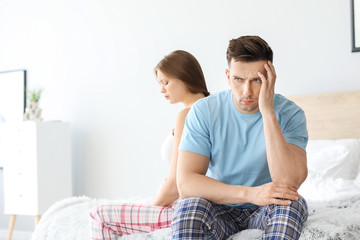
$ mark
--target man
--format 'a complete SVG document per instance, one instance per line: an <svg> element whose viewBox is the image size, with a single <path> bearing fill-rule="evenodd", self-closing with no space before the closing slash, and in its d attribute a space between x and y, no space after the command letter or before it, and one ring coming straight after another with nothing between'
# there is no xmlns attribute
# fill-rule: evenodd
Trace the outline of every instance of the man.
<svg viewBox="0 0 360 240"><path fill-rule="evenodd" d="M306 154L305 150L308 138L304 112L294 103L282 96L274 93L276 74L272 63L273 52L266 42L258 36L244 36L230 41L227 53L228 68L226 74L231 90L220 92L200 100L193 105L187 117L180 146L177 175L177 183L181 201L176 207L172 223L173 239L223 239L244 229L264 229L263 239L299 239L302 223L306 220L308 215L306 202L296 191L307 177Z"/></svg>

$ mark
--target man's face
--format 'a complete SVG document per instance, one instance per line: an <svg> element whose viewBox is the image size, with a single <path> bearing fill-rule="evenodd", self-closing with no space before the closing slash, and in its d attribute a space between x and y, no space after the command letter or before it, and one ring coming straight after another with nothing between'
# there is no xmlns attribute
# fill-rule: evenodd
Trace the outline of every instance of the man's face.
<svg viewBox="0 0 360 240"><path fill-rule="evenodd" d="M233 94L233 101L236 108L239 112L247 114L251 114L256 113L259 109L259 105L258 103L261 86L261 80L257 73L260 72L266 76L266 71L264 66L267 61L263 60L254 62L249 62L235 61L233 58L230 63L229 69L230 70L226 69L226 75Z"/></svg>

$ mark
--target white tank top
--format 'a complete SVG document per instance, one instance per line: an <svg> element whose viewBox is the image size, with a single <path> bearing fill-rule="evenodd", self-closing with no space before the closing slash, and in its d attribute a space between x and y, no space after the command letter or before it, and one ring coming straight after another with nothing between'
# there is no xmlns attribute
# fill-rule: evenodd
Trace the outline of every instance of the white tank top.
<svg viewBox="0 0 360 240"><path fill-rule="evenodd" d="M172 133L172 131L166 138L162 145L161 150L161 155L163 160L169 164L170 164L172 155L174 141L174 137Z"/></svg>

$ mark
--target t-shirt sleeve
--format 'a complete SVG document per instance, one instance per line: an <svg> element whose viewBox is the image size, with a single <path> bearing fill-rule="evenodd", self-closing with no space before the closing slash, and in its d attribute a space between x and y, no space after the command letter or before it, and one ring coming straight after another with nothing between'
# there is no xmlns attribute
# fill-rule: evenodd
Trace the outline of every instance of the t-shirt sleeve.
<svg viewBox="0 0 360 240"><path fill-rule="evenodd" d="M306 152L306 148L308 140L308 134L307 130L306 119L304 111L300 108L298 108L293 115L286 124L284 128L283 133L285 138L288 143L296 145L300 147Z"/></svg>
<svg viewBox="0 0 360 240"><path fill-rule="evenodd" d="M194 104L187 115L181 141L180 143L179 150L182 150L192 152L206 156L210 158L210 154L211 146L209 132L209 117L207 105L205 101L199 101Z"/></svg>

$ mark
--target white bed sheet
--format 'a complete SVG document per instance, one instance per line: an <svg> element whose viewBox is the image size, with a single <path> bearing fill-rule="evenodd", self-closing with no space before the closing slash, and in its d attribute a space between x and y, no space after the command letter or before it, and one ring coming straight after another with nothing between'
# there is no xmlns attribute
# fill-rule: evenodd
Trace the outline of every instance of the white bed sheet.
<svg viewBox="0 0 360 240"><path fill-rule="evenodd" d="M309 217L303 227L300 240L309 240L342 239L347 240L356 239L360 239L360 195L328 201L308 201L309 209ZM43 216L32 237L32 240L90 240L89 212L99 204L103 204L123 202L142 202L142 200L136 201L127 199L115 201L94 199L86 197L74 197L62 200L53 205ZM150 240L154 239L161 240L171 240L171 229L169 228L146 234L136 234L128 236L119 237L118 240ZM228 240L250 240L261 239L262 230L245 230L228 238Z"/></svg>
<svg viewBox="0 0 360 240"><path fill-rule="evenodd" d="M308 159L309 173L308 177L299 190L299 193L307 200L309 209L309 217L302 228L301 240L324 239L360 239L360 139L344 139L335 141L329 140L310 141L308 147ZM86 240L90 239L90 219L89 215L90 211L98 205L103 204L124 202L145 203L150 199L125 199L119 200L93 199L85 197L74 197L62 200L52 205L43 216L33 235L32 240ZM152 233L119 237L118 240L159 239L171 239L171 228L156 231ZM245 230L228 238L228 240L244 240L261 239L262 230Z"/></svg>

